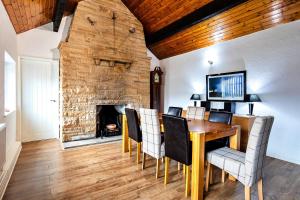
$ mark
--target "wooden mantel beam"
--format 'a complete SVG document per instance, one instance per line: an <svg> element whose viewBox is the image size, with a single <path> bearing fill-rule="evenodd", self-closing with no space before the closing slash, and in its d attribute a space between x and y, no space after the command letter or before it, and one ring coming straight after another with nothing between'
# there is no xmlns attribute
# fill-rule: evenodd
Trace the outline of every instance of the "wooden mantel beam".
<svg viewBox="0 0 300 200"><path fill-rule="evenodd" d="M215 0L196 10L182 18L176 21L152 34L146 34L146 42L148 47L164 39L173 35L190 27L207 19L217 15L227 10L247 1L248 0Z"/></svg>
<svg viewBox="0 0 300 200"><path fill-rule="evenodd" d="M58 32L59 28L64 12L67 2L67 0L57 0L56 3L56 4L53 16L53 30L54 32Z"/></svg>

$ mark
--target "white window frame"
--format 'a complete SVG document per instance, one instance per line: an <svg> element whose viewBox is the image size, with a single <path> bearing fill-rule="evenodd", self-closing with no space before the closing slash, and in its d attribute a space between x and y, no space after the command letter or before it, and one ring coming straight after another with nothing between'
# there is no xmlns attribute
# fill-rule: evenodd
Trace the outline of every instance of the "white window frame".
<svg viewBox="0 0 300 200"><path fill-rule="evenodd" d="M8 52L5 51L4 60L4 116L6 116L10 114L11 113L16 111L16 98L17 94L16 89L16 77L17 79L16 72L16 63L14 59L10 56Z"/></svg>

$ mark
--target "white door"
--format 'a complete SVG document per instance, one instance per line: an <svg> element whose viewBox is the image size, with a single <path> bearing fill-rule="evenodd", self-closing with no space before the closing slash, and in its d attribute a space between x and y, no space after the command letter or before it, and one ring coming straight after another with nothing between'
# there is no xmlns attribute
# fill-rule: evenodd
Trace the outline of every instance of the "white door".
<svg viewBox="0 0 300 200"><path fill-rule="evenodd" d="M59 88L58 71L58 61L34 58L21 58L21 87L22 91L21 100L21 120L22 142L54 138L58 138L59 134L58 115L58 92Z"/></svg>

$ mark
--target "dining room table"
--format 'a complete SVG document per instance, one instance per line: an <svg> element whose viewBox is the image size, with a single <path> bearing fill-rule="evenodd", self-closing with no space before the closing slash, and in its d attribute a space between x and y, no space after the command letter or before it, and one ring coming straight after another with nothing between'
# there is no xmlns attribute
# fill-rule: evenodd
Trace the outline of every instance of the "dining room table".
<svg viewBox="0 0 300 200"><path fill-rule="evenodd" d="M230 125L222 123L212 122L205 120L201 120L187 119L188 128L190 133L190 139L192 142L192 163L191 186L191 200L202 200L204 197L204 180L205 158L205 143L207 142L226 137L229 137L230 143L230 148L234 149L239 150L240 146L240 125ZM129 141L128 136L128 132L126 115L123 115L122 124L122 149L123 153L128 152L128 143ZM161 114L159 115L162 132L164 130ZM230 176L229 178L231 181L235 181L235 178Z"/></svg>

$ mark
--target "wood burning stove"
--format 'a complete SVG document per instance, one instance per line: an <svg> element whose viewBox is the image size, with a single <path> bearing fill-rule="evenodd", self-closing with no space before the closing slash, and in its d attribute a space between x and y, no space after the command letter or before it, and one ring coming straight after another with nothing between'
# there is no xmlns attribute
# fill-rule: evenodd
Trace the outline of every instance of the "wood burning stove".
<svg viewBox="0 0 300 200"><path fill-rule="evenodd" d="M97 105L96 108L96 137L102 137L100 138L106 137L120 135L122 134L122 116L125 111L125 105Z"/></svg>

